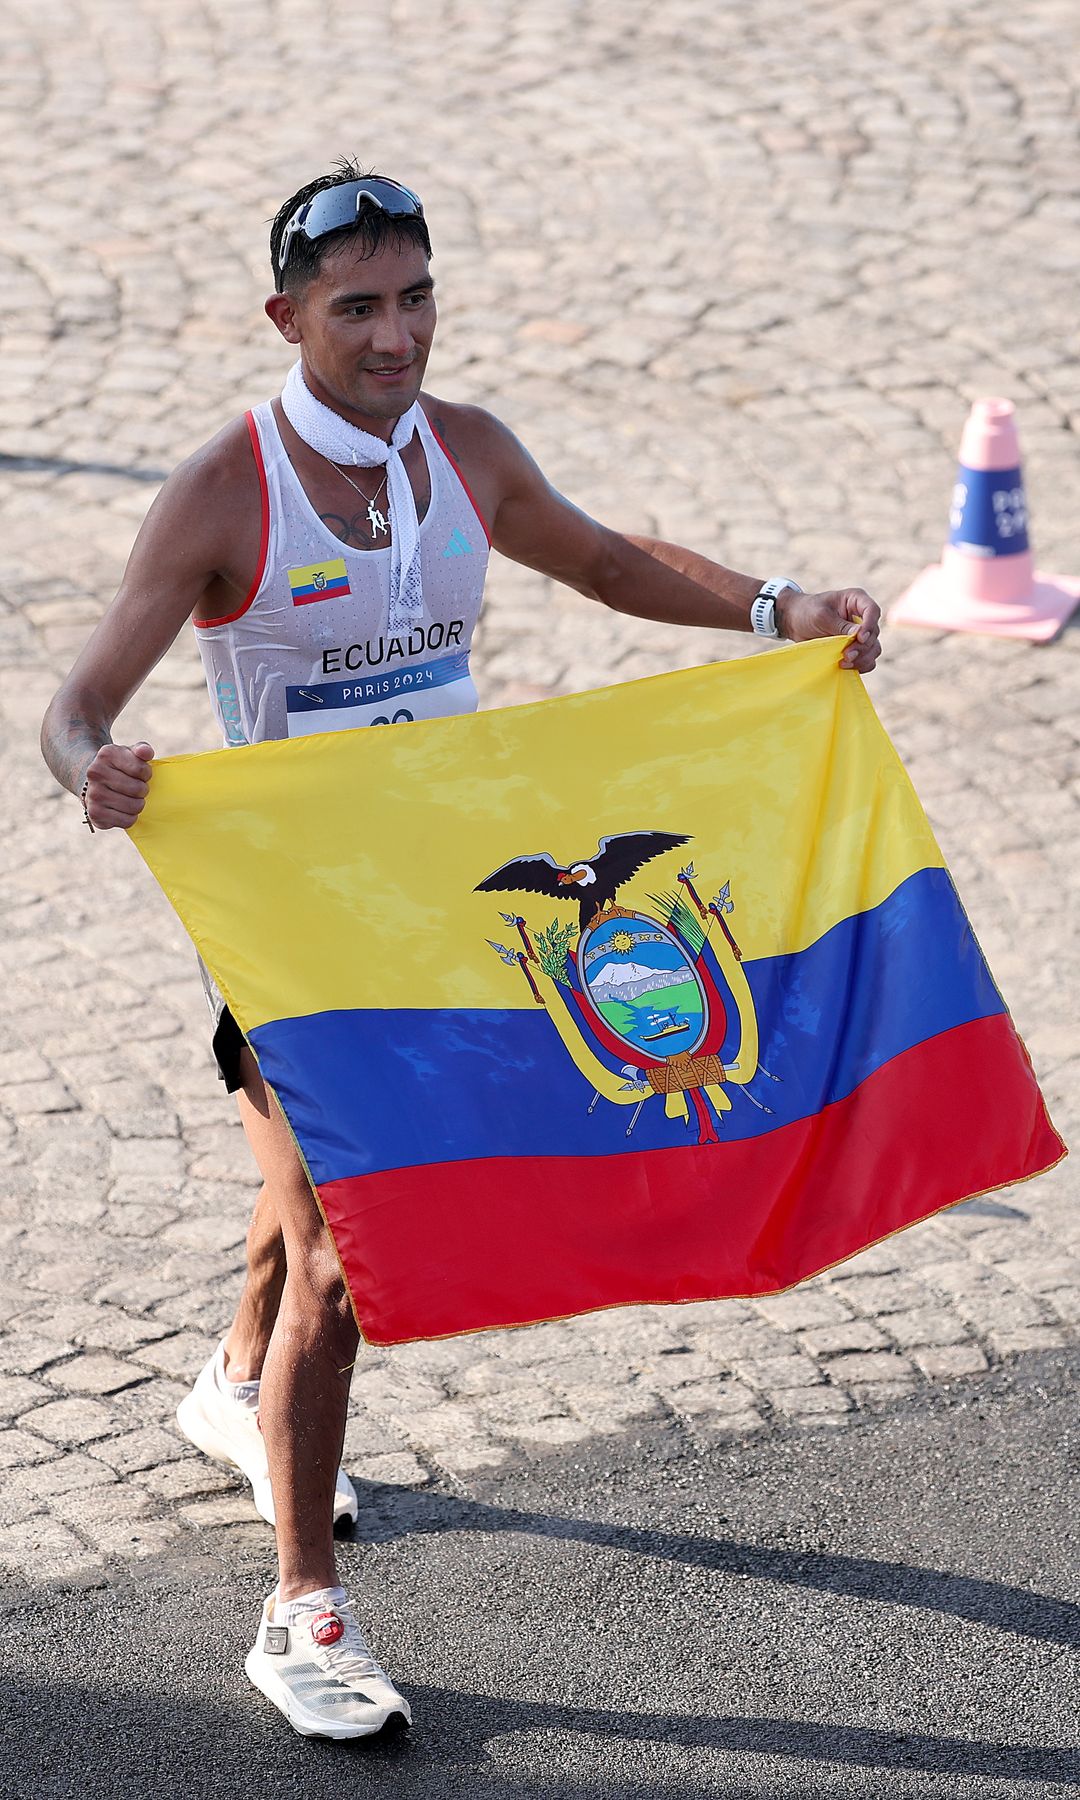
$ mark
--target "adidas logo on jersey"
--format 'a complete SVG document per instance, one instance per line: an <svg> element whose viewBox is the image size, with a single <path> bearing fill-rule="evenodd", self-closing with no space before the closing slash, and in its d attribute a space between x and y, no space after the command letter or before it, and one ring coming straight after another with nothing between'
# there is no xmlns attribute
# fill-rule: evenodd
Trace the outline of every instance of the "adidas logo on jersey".
<svg viewBox="0 0 1080 1800"><path fill-rule="evenodd" d="M467 555L472 554L472 547L464 532L459 528L455 528L452 532L443 553L443 559Z"/></svg>

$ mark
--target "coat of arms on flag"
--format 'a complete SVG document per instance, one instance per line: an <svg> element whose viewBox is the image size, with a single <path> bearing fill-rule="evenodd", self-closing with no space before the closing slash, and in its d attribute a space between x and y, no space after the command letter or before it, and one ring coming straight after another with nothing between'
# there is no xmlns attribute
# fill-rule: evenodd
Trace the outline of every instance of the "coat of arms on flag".
<svg viewBox="0 0 1080 1800"><path fill-rule="evenodd" d="M159 761L134 837L217 979L285 1113L342 1261L363 1335L376 1344L517 1324L605 1307L776 1292L951 1204L1050 1168L1063 1154L1020 1040L979 949L923 812L858 677L839 668L839 639L529 706L378 731L362 729Z"/></svg>
<svg viewBox="0 0 1080 1800"><path fill-rule="evenodd" d="M683 835L643 830L601 840L596 857L562 870L548 853L515 859L478 884L478 891L519 890L556 896L580 895L580 936L556 919L536 934L537 950L523 915L503 912L501 918L520 938L516 949L489 940L506 966L519 966L537 1003L545 1006L576 1065L594 1084L590 1112L600 1099L634 1105L626 1133L629 1138L649 1097L665 1096L665 1113L689 1123L692 1106L698 1143L719 1142L715 1128L733 1105L724 1088L731 1082L745 1089L753 1105L768 1115L774 1110L752 1092L755 1076L778 1079L760 1065L754 1001L726 915L735 911L728 880L706 908L693 885L694 863L679 869L676 891L652 898L653 916L615 905L616 890L645 864L688 841ZM542 992L537 978L548 977Z"/></svg>

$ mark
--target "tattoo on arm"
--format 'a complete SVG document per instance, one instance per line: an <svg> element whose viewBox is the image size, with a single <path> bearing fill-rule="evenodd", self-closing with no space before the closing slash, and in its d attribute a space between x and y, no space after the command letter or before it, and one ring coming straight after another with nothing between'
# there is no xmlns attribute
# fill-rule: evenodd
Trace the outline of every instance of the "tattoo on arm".
<svg viewBox="0 0 1080 1800"><path fill-rule="evenodd" d="M45 761L60 784L74 794L78 794L84 782L87 769L99 749L113 741L104 720L88 718L78 711L54 717L51 708L43 722L41 744Z"/></svg>

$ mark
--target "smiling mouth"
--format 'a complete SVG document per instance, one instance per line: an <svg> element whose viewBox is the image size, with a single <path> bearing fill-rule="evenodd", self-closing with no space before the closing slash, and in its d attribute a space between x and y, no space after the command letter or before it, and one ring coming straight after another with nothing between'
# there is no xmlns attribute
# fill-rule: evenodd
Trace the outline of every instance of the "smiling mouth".
<svg viewBox="0 0 1080 1800"><path fill-rule="evenodd" d="M407 373L412 364L407 363L386 368L370 369L364 371L378 379L389 380L397 379Z"/></svg>

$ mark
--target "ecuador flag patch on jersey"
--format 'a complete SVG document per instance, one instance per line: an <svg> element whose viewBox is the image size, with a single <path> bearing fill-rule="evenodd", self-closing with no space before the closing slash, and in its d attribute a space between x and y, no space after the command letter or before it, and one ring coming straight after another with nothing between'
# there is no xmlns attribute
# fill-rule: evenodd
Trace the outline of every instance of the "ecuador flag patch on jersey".
<svg viewBox="0 0 1080 1800"><path fill-rule="evenodd" d="M344 560L339 558L288 570L288 576L293 603L297 606L330 599L345 597L352 593Z"/></svg>

